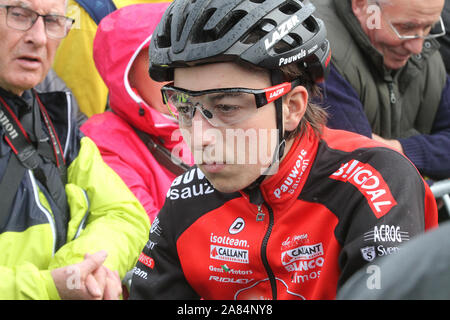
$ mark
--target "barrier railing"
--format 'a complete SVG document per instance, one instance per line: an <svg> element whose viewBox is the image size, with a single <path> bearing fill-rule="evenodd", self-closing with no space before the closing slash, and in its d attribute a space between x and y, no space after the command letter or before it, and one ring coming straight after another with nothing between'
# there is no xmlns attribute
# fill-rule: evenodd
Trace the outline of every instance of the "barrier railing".
<svg viewBox="0 0 450 320"><path fill-rule="evenodd" d="M442 199L448 215L449 215L450 218L450 179L439 181L438 181L433 184L430 188L432 192L436 199Z"/></svg>

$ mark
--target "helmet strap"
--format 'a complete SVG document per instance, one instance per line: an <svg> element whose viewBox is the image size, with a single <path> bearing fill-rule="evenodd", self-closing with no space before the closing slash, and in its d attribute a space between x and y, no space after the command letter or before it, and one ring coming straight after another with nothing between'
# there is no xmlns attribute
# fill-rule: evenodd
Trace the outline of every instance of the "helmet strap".
<svg viewBox="0 0 450 320"><path fill-rule="evenodd" d="M275 100L276 119L276 123L278 131L278 144L276 150L278 153L278 157L277 161L280 161L284 154L284 150L285 148L286 142L284 138L283 113L282 98ZM273 86L283 83L284 79L282 74L280 70L276 69L271 71L271 81Z"/></svg>
<svg viewBox="0 0 450 320"><path fill-rule="evenodd" d="M256 180L243 190L243 191L249 195L250 202L257 205L262 204L264 200L261 193L259 186L264 180L267 175L273 174L278 170L278 166L280 161L284 154L286 143L284 136L283 116L282 99L278 99L274 101L275 105L276 115L276 124L278 131L278 142L273 155L272 162L266 170ZM273 86L283 83L284 78L280 70L271 70L271 81Z"/></svg>

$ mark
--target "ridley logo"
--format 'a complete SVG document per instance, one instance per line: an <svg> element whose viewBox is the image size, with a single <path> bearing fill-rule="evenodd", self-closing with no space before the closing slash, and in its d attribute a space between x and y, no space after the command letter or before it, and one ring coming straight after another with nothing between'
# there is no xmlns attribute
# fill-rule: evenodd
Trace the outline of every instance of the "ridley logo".
<svg viewBox="0 0 450 320"><path fill-rule="evenodd" d="M352 160L340 166L342 167L330 176L330 178L335 180L352 183L364 196L367 200L369 205L377 218L383 217L393 207L397 204L391 193L389 188L382 176L378 171L368 164L359 162L358 160Z"/></svg>

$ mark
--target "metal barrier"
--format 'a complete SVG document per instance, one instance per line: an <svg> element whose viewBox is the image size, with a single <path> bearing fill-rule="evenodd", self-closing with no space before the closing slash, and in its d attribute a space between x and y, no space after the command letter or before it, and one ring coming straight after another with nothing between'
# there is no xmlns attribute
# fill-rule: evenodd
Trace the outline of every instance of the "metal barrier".
<svg viewBox="0 0 450 320"><path fill-rule="evenodd" d="M438 181L433 184L430 188L432 192L436 199L442 199L445 207L450 218L450 179L446 180Z"/></svg>

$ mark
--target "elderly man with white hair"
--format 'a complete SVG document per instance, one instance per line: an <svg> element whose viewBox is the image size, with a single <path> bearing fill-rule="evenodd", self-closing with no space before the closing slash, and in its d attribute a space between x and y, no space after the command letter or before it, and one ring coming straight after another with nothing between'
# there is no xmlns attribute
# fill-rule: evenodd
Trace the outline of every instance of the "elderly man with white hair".
<svg viewBox="0 0 450 320"><path fill-rule="evenodd" d="M90 139L83 137L77 126L72 110L72 96L65 92L37 93L33 88L42 81L49 71L60 40L66 36L74 21L65 16L65 0L1 0L0 6L0 214L0 299L117 299L121 293L121 277L134 266L140 251L145 244L149 228L149 221L143 208L119 177L104 163L96 146Z"/></svg>

